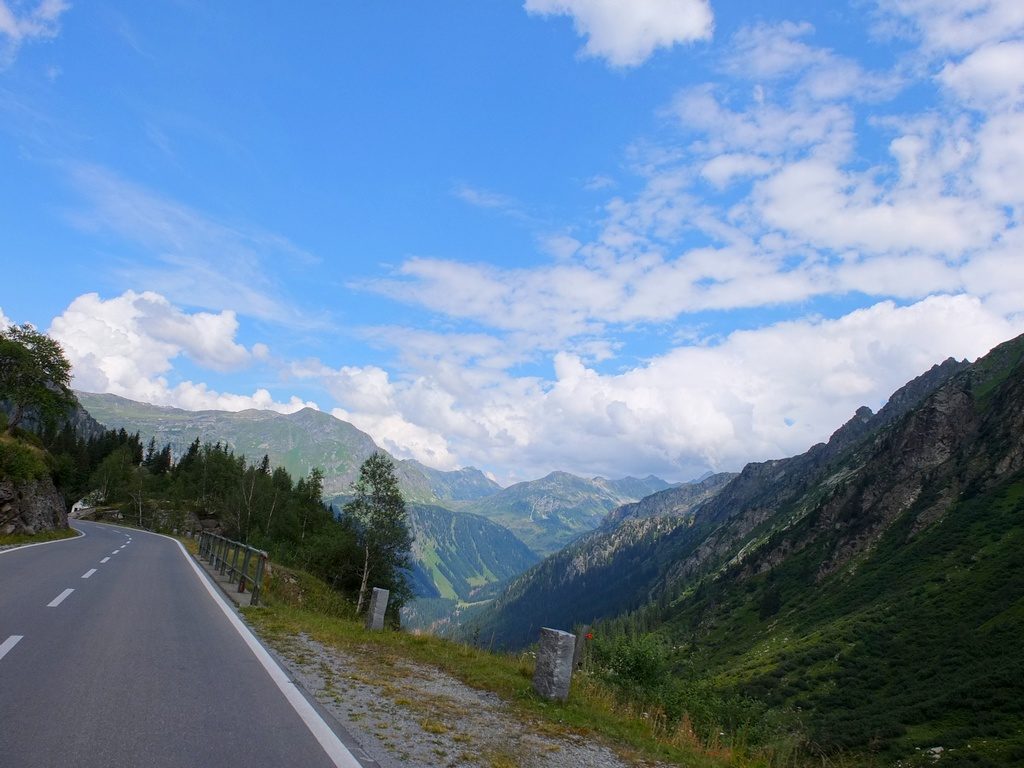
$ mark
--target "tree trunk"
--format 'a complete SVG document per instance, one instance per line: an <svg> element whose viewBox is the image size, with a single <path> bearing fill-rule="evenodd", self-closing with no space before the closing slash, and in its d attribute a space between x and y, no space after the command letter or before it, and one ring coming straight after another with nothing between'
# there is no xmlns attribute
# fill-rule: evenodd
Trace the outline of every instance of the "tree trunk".
<svg viewBox="0 0 1024 768"><path fill-rule="evenodd" d="M273 514L276 506L277 496L277 489L275 489L275 493L268 516L265 527L265 534L269 536L270 527L272 519Z"/></svg>
<svg viewBox="0 0 1024 768"><path fill-rule="evenodd" d="M364 548L364 564L357 606L357 614L361 614L366 600L368 585L368 578L370 570L369 559L370 561L370 551L368 546Z"/></svg>

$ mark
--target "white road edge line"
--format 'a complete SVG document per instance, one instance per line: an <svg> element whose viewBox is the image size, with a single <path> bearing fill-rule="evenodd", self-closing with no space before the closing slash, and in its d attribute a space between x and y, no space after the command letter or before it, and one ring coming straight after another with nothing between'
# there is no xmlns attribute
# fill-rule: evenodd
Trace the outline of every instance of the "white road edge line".
<svg viewBox="0 0 1024 768"><path fill-rule="evenodd" d="M3 643L0 643L0 659L2 659L19 641L23 639L23 636L17 635L12 635L6 639Z"/></svg>
<svg viewBox="0 0 1024 768"><path fill-rule="evenodd" d="M310 731L333 762L337 768L363 768L360 764L270 655L210 582L179 541L172 539L178 546L181 552L208 592L218 604L224 614Z"/></svg>
<svg viewBox="0 0 1024 768"><path fill-rule="evenodd" d="M97 572L97 568L92 568L82 575L81 579L86 579L90 578L93 574Z"/></svg>
<svg viewBox="0 0 1024 768"><path fill-rule="evenodd" d="M171 537L151 532L146 533L168 539L175 543L183 556L211 597L246 644L337 768L364 768L357 760L321 716L287 676L280 666L260 643L250 630L241 620L238 615L191 557L180 541Z"/></svg>
<svg viewBox="0 0 1024 768"><path fill-rule="evenodd" d="M30 544L19 545L6 549L0 550L0 555L22 550L28 548L77 540L86 537L85 533L79 529L75 528L71 528L79 534L77 536L64 539L58 539L51 541L41 542Z"/></svg>
<svg viewBox="0 0 1024 768"><path fill-rule="evenodd" d="M108 556L101 559L100 563L103 564L104 564L110 560L110 557Z"/></svg>
<svg viewBox="0 0 1024 768"><path fill-rule="evenodd" d="M49 607L56 607L60 605L63 601L75 591L73 588L67 588L46 606Z"/></svg>

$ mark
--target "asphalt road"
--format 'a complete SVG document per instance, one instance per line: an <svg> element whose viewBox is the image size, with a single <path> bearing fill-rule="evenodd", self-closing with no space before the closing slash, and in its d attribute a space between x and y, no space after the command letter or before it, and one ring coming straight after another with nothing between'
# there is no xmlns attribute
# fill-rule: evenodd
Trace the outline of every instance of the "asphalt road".
<svg viewBox="0 0 1024 768"><path fill-rule="evenodd" d="M334 723L328 725L293 687L253 638L240 631L234 620L173 540L129 529L75 521L84 537L0 553L0 765L4 768L102 767L257 768L359 766L339 740Z"/></svg>

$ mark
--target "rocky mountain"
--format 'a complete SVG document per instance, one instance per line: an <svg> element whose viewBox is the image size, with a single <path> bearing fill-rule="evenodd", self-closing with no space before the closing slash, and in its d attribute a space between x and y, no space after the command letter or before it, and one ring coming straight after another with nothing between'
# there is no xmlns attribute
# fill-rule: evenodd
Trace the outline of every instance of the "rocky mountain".
<svg viewBox="0 0 1024 768"><path fill-rule="evenodd" d="M630 476L614 480L609 480L599 477L592 478L592 482L605 485L613 492L624 498L642 499L647 496L680 485L670 483L654 475L649 475L644 478L637 478Z"/></svg>
<svg viewBox="0 0 1024 768"><path fill-rule="evenodd" d="M880 431L911 411L925 397L969 366L949 359L901 388L877 414L864 406L825 443L818 444L796 457L748 464L739 475L712 475L702 482L664 491L634 504L622 505L607 515L601 530L539 564L514 582L472 623L483 635L496 634L500 642L513 648L530 642L539 626L553 623L559 626L613 616L627 609L643 607L674 584L692 578L713 562L754 544L748 539L757 527L776 516L785 525L792 510L804 510L818 498L817 486L833 475L835 464L870 434ZM555 608L564 604L569 613L559 618Z"/></svg>
<svg viewBox="0 0 1024 768"><path fill-rule="evenodd" d="M434 497L441 502L456 501L472 501L490 496L502 490L501 486L476 468L470 467L452 471L443 471L431 468L415 460L402 460L401 464L406 465L420 473L427 479Z"/></svg>
<svg viewBox="0 0 1024 768"><path fill-rule="evenodd" d="M829 439L797 457L752 464L685 517L626 517L607 534L621 537L598 579L592 566L585 570L587 588L597 595L586 607L594 617L620 615L599 625L598 633L653 631L669 650L674 673L723 695L737 695L799 714L809 750L823 756L850 749L868 764L912 764L921 754L941 754L948 764L1020 764L1024 759L1020 701L1024 700L1024 661L1018 641L1024 630L1024 339L1004 343L972 365L949 360L900 389L877 414L863 407ZM571 558L560 568L542 563L529 573L552 572L550 592L521 576L479 620L484 628L516 626L513 646L534 639L518 625L534 620L521 607L558 601L565 618L544 617L557 626L570 626L574 602L559 597L567 582L559 573L574 565Z"/></svg>
<svg viewBox="0 0 1024 768"><path fill-rule="evenodd" d="M518 483L488 497L460 505L460 509L484 516L507 527L533 551L543 555L557 551L581 534L595 529L610 511L621 504L638 500L637 493L652 492L667 487L669 483L653 477L643 480L633 478L611 481L602 478L586 479L564 472L554 472L541 479Z"/></svg>
<svg viewBox="0 0 1024 768"><path fill-rule="evenodd" d="M736 473L708 473L699 480L670 487L643 497L639 501L621 505L609 513L600 525L602 529L614 528L626 519L639 519L653 517L678 517L689 513L720 491L724 485L737 476Z"/></svg>

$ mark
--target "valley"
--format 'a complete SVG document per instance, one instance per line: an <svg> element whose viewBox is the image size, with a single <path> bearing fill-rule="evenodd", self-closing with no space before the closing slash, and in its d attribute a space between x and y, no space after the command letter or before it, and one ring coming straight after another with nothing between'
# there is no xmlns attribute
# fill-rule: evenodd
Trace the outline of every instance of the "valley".
<svg viewBox="0 0 1024 768"><path fill-rule="evenodd" d="M862 406L825 441L796 456L748 464L739 472L709 473L694 482L671 484L656 477L609 480L558 472L503 488L476 468L440 472L410 459L393 462L413 540L408 576L411 598L401 611L404 627L516 653L532 646L541 626L592 627L586 667L631 706L655 708L671 723L685 722L705 743L719 726L763 750L784 731L790 748L810 760L845 754L878 766L940 753L945 765L1010 765L1024 756L1021 732L1024 668L1018 642L1024 623L1024 336L1004 343L973 363L948 359L904 385L876 412ZM291 492L307 506L316 468L324 466L321 538L352 497L352 468L380 450L370 436L328 415L307 409L286 415L260 411L195 413L80 392L78 422L156 468L159 455L141 450L144 441L169 444L175 473L195 472L198 456L236 466L245 478L258 469L242 456L266 456L263 467L309 468ZM340 566L329 535L290 552L325 574ZM243 518L222 517L232 502L225 496L218 511L194 509L198 520L241 527ZM264 483L280 482L266 469ZM208 444L197 454L196 436Z"/></svg>

